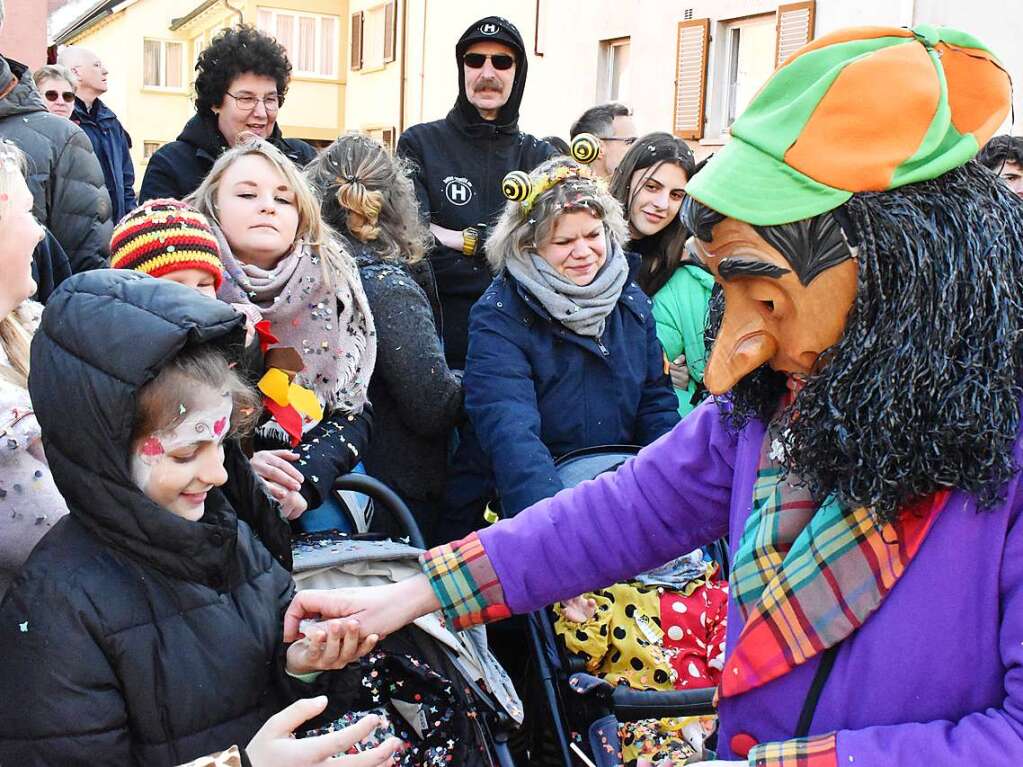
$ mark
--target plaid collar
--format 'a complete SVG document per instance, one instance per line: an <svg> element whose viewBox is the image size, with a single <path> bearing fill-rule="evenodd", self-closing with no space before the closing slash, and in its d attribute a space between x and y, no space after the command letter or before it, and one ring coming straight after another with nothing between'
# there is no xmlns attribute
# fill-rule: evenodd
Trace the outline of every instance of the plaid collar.
<svg viewBox="0 0 1023 767"><path fill-rule="evenodd" d="M867 508L845 509L833 498L818 506L795 477L785 476L777 433L769 428L765 434L753 496L753 508L736 551L729 588L746 622L722 673L721 696L726 697L742 694L780 676L849 636L877 609L912 560L951 493L944 490L908 505L895 523L878 526Z"/></svg>

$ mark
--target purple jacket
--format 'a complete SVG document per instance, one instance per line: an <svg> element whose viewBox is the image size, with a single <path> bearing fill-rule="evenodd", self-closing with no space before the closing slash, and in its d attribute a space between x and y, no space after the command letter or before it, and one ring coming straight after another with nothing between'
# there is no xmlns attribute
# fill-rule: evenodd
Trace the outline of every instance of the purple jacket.
<svg viewBox="0 0 1023 767"><path fill-rule="evenodd" d="M1020 521L1023 498L1017 476L1007 488L1003 506L979 512L971 495L954 492L910 565L883 603L855 634L842 643L810 729L811 736L837 732L837 764L851 767L1002 765L1023 765L1023 525ZM750 510L764 426L754 422L737 435L726 428L713 401L707 401L670 432L616 472L539 503L510 520L481 531L479 537L499 579L507 605L518 614L625 579L728 533L733 556ZM720 700L720 759L736 758L729 743L737 733L746 733L759 743L791 739L820 655L785 675L747 693ZM742 628L741 612L730 604L727 648L733 648ZM1023 465L1023 448L1016 442L1016 462Z"/></svg>

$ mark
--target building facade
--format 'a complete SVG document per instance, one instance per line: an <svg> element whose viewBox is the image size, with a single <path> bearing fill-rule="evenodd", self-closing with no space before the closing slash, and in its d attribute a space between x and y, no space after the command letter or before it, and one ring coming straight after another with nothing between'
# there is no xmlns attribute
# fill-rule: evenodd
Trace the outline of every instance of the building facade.
<svg viewBox="0 0 1023 767"><path fill-rule="evenodd" d="M193 99L194 66L198 55L218 31L241 21L252 24L276 37L288 51L293 69L290 87L278 120L284 135L319 142L330 142L344 123L346 59L349 38L347 4L344 0L190 0L122 0L97 4L53 37L56 45L81 45L96 51L108 69L110 90L102 99L115 111L133 138L132 155L140 181L148 158L163 144L175 139L187 120L194 114Z"/></svg>
<svg viewBox="0 0 1023 767"><path fill-rule="evenodd" d="M392 59L373 58L372 65L349 69L344 129L394 132L413 124L443 117L456 100L457 76L453 45L471 21L488 14L503 15L519 27L529 53L529 77L521 109L520 126L532 134L567 136L570 124L590 105L615 98L633 106L639 131L666 130L689 140L700 158L728 140L728 127L780 60L806 41L842 27L856 25L910 26L923 23L958 27L979 37L1000 56L1010 72L1023 76L1023 11L1016 0L974 0L968 4L951 0L810 0L804 2L759 0L593 0L583 5L562 0L490 0L486 3L451 0L350 0L349 16L363 18L362 50L379 50L393 37L395 55ZM1016 112L1023 106L1023 89L1016 89ZM394 18L393 28L367 17ZM384 7L395 6L389 16Z"/></svg>

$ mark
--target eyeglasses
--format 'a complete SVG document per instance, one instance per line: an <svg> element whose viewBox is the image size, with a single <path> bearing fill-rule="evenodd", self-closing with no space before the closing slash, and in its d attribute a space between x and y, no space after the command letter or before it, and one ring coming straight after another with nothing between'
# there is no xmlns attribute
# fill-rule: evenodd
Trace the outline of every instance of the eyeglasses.
<svg viewBox="0 0 1023 767"><path fill-rule="evenodd" d="M71 104L75 99L75 93L70 91L64 92L59 92L55 90L47 90L43 94L47 101L52 102L56 102L60 98L66 103Z"/></svg>
<svg viewBox="0 0 1023 767"><path fill-rule="evenodd" d="M487 59L489 59L494 69L503 71L512 68L515 63L515 58L507 54L495 54L467 53L463 55L463 62L469 69L479 69L483 67Z"/></svg>
<svg viewBox="0 0 1023 767"><path fill-rule="evenodd" d="M268 95L261 99L251 94L245 94L237 96L228 92L225 95L229 96L235 100L237 106L242 110L248 112L254 110L257 104L261 101L267 113L276 113L281 105L280 97L276 94Z"/></svg>
<svg viewBox="0 0 1023 767"><path fill-rule="evenodd" d="M631 137L601 137L601 141L619 141L624 142L625 146L630 146L638 140L638 137L633 136Z"/></svg>

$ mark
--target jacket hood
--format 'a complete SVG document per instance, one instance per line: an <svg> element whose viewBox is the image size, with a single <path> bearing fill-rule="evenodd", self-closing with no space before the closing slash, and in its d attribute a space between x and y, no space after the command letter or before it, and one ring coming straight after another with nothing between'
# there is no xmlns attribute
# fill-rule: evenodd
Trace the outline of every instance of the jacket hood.
<svg viewBox="0 0 1023 767"><path fill-rule="evenodd" d="M104 542L174 576L207 583L217 588L228 584L237 536L237 518L219 491L210 491L204 517L198 523L182 519L152 502L132 481L130 467L131 438L139 390L184 348L213 342L236 359L244 343L244 319L231 307L178 284L131 271L106 269L77 274L64 281L49 299L31 347L30 395L42 430L45 453L57 487L65 498L71 514Z"/></svg>
<svg viewBox="0 0 1023 767"><path fill-rule="evenodd" d="M471 128L475 126L491 126L499 132L514 133L518 131L519 110L524 91L528 67L528 61L521 35L513 23L499 16L489 16L473 22L456 43L455 54L458 77L458 94L455 105L448 117L462 128ZM508 100L501 108L496 119L492 122L484 120L465 96L465 80L462 56L472 44L481 41L490 41L502 43L512 48L516 54L516 71L511 93Z"/></svg>
<svg viewBox="0 0 1023 767"><path fill-rule="evenodd" d="M0 92L4 91L14 79L17 83L13 90L4 98L0 100L0 118L47 110L45 105L36 89L29 70L26 66L14 60L0 57Z"/></svg>

